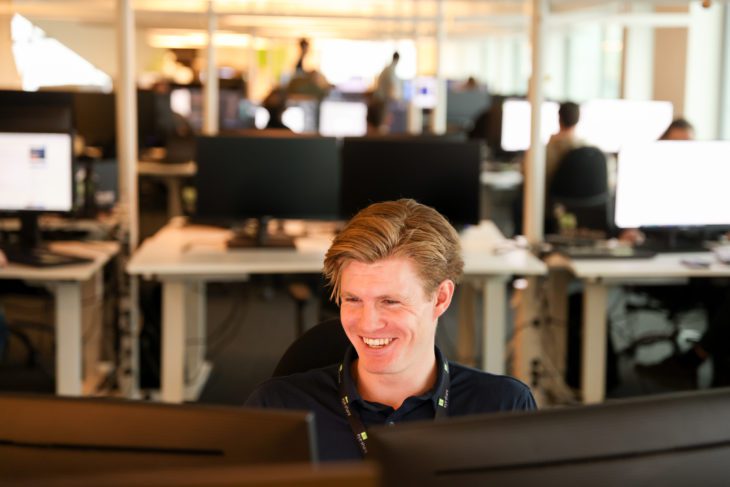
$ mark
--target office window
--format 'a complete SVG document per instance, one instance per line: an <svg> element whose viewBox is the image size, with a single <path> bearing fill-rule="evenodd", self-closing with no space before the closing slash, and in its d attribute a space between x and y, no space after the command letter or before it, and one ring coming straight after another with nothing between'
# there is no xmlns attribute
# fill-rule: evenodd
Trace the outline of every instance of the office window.
<svg viewBox="0 0 730 487"><path fill-rule="evenodd" d="M391 61L393 52L398 51L400 55L400 59L396 69L397 76L402 79L411 79L416 76L416 46L412 40L384 41L367 41L336 39L321 39L316 41L318 50L320 54L320 70L330 83L336 85L361 83L363 89L370 88L381 71Z"/></svg>
<svg viewBox="0 0 730 487"><path fill-rule="evenodd" d="M11 26L14 59L21 79L23 90L34 91L42 87L53 86L89 86L98 87L105 91L112 91L112 80L107 74L96 68L90 63L55 39L47 37L44 31L31 23L28 19L16 14L12 17Z"/></svg>
<svg viewBox="0 0 730 487"><path fill-rule="evenodd" d="M622 30L620 26L587 23L573 26L568 36L567 75L565 92L567 97L579 102L597 98L616 98L620 96L621 61L622 55Z"/></svg>

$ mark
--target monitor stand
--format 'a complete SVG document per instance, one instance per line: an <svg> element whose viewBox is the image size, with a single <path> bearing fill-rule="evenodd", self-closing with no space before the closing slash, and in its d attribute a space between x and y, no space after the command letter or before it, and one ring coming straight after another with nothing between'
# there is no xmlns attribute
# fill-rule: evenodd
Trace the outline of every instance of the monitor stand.
<svg viewBox="0 0 730 487"><path fill-rule="evenodd" d="M18 241L15 244L3 245L1 249L4 253L10 262L34 267L52 267L65 265L87 263L92 261L92 259L61 254L49 251L41 243L37 213L20 213L20 220L21 224Z"/></svg>
<svg viewBox="0 0 730 487"><path fill-rule="evenodd" d="M249 231L245 228L235 233L234 235L227 243L227 248L251 248L255 247L270 248L294 248L294 238L285 234L282 228L277 229L276 233L268 233L268 223L271 219L267 217L256 218L255 230Z"/></svg>

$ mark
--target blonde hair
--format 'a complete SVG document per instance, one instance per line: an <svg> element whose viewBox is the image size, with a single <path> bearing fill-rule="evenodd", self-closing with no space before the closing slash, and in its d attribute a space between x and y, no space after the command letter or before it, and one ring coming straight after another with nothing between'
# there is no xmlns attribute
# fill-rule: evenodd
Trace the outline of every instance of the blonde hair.
<svg viewBox="0 0 730 487"><path fill-rule="evenodd" d="M435 291L440 283L447 279L458 283L464 270L459 237L456 231L446 219L434 209L409 198L372 204L355 215L335 238L325 257L324 264L324 275L332 289L331 297L339 304L341 295L341 274L346 263L353 261L372 263L390 257L408 257L415 263L416 271L421 279L425 293L429 295Z"/></svg>

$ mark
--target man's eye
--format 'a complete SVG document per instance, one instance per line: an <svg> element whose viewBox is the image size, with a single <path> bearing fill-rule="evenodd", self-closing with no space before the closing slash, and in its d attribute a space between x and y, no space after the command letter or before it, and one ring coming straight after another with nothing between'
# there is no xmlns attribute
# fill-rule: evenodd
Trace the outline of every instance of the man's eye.
<svg viewBox="0 0 730 487"><path fill-rule="evenodd" d="M359 299L355 297L345 297L344 300L345 302L352 303L359 302Z"/></svg>
<svg viewBox="0 0 730 487"><path fill-rule="evenodd" d="M390 305L394 305L399 303L399 301L391 299L388 299L384 300L384 303Z"/></svg>

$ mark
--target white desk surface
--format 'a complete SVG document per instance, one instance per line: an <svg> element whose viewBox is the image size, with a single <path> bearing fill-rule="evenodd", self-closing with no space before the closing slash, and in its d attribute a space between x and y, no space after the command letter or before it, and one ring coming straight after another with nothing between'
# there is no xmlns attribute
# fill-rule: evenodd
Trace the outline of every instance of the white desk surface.
<svg viewBox="0 0 730 487"><path fill-rule="evenodd" d="M199 226L185 226L172 222L142 244L133 256L126 269L129 273L135 275L166 277L188 277L233 276L252 273L272 273L321 272L324 256L330 242L327 236L314 236L296 239L296 249L257 248L253 249L227 249L224 242L233 234L228 230ZM469 228L463 235L463 251L465 262L465 275L509 275L513 274L534 275L546 274L547 266L525 249L507 249L506 240L492 222L483 222L478 226Z"/></svg>
<svg viewBox="0 0 730 487"><path fill-rule="evenodd" d="M110 241L87 241L83 242L67 241L52 242L48 247L52 250L60 253L95 259L89 263L40 268L10 263L6 266L0 268L0 279L20 279L32 281L85 281L89 279L102 267L107 263L112 256L119 252L119 243Z"/></svg>
<svg viewBox="0 0 730 487"><path fill-rule="evenodd" d="M615 259L597 260L585 259L570 260L568 267L576 277L589 280L593 279L614 280L620 281L628 279L688 277L717 277L730 276L730 265L721 264L711 252L700 252L698 253L685 253L659 254L649 259ZM691 268L681 263L684 258L699 258L712 262L708 268Z"/></svg>

